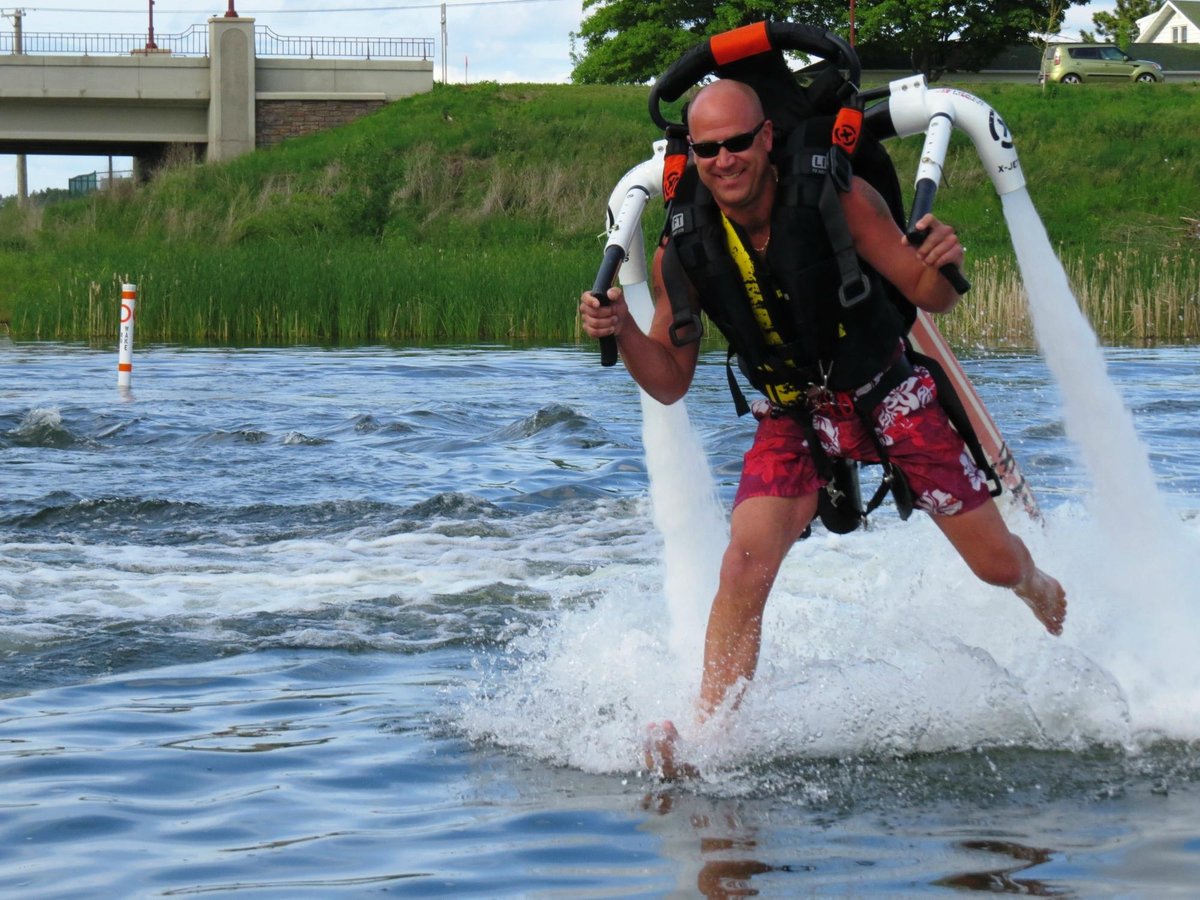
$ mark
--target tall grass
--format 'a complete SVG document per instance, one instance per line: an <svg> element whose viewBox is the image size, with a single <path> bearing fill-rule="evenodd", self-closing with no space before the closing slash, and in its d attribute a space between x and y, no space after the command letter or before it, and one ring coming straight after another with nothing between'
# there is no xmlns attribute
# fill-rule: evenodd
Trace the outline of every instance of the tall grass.
<svg viewBox="0 0 1200 900"><path fill-rule="evenodd" d="M1061 260L1080 308L1100 338L1107 343L1137 345L1161 343L1178 344L1200 340L1200 258L1194 254L1186 256L1142 250L1119 250L1093 257L1066 253ZM950 314L939 318L939 326L950 342L958 346L993 347L1033 347L1035 342L1028 307L1028 294L1012 258L993 257L972 263L968 269L973 288Z"/></svg>
<svg viewBox="0 0 1200 900"><path fill-rule="evenodd" d="M580 291L591 284L603 247L604 205L620 175L649 155L656 134L645 113L645 88L481 84L437 87L341 129L300 139L220 165L198 165L182 157L146 185L31 210L0 209L0 316L18 338L113 339L122 280L139 284L138 339L195 343L400 342L503 340L561 342L579 339L575 310ZM1181 85L1041 91L1031 84L967 88L1003 112L1014 133L1032 196L1068 267L1084 308L1106 342L1197 340L1200 156L1194 145L1200 90ZM937 201L938 215L956 225L971 248L973 291L944 324L950 340L976 344L1030 344L1025 306L998 200L974 150L955 136ZM922 140L912 137L891 146L904 182L914 170Z"/></svg>

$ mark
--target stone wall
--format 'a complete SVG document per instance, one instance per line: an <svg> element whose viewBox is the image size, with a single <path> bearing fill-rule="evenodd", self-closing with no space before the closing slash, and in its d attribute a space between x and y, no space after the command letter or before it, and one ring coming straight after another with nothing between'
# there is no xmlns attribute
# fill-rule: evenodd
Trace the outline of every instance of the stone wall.
<svg viewBox="0 0 1200 900"><path fill-rule="evenodd" d="M256 105L256 146L260 148L268 147L287 139L330 129L346 124L381 108L387 102L383 100L339 100L287 99L283 100L259 100Z"/></svg>

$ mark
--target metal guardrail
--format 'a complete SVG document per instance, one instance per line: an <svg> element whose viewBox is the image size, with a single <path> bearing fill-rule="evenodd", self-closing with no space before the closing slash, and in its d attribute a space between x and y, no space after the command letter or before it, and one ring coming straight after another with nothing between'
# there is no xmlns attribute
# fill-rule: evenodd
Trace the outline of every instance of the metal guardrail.
<svg viewBox="0 0 1200 900"><path fill-rule="evenodd" d="M115 182L131 180L133 176L133 170L117 170L110 172L101 172L95 171L85 174L71 177L68 182L68 193L73 196L80 196L111 187Z"/></svg>
<svg viewBox="0 0 1200 900"><path fill-rule="evenodd" d="M194 25L179 34L154 34L154 47L148 48L147 34L108 34L23 32L21 52L28 55L127 55L155 51L181 56L208 57L208 26ZM430 60L433 56L433 38L412 38L292 36L279 35L267 26L255 26L255 47L257 56L320 58L410 59ZM0 54L16 53L15 36L11 33L0 33Z"/></svg>

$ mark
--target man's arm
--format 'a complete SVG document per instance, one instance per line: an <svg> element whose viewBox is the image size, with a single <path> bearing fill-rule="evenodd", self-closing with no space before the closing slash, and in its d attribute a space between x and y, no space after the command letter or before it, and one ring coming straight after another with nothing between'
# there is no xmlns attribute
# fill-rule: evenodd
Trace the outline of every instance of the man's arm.
<svg viewBox="0 0 1200 900"><path fill-rule="evenodd" d="M663 251L660 246L654 257L653 270L654 315L648 332L643 332L633 319L620 288L611 288L608 293L610 304L605 306L588 292L583 293L579 307L584 330L592 338L615 336L621 357L634 380L653 398L664 404L671 404L683 397L691 383L698 356L698 342L676 348L669 338L669 329L673 319L670 301L663 286L661 263Z"/></svg>
<svg viewBox="0 0 1200 900"><path fill-rule="evenodd" d="M941 222L929 213L916 224L930 233L920 247L913 247L896 224L885 201L871 185L857 176L852 179L851 190L840 195L848 226L858 254L898 289L915 305L930 312L947 312L957 303L959 296L953 287L939 272L940 266L951 263L961 267L963 260L963 250L953 228Z"/></svg>

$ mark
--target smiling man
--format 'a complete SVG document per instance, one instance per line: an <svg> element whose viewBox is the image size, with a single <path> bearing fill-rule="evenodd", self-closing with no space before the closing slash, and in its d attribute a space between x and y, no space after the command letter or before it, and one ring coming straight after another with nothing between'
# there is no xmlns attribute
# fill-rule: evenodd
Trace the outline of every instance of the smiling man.
<svg viewBox="0 0 1200 900"><path fill-rule="evenodd" d="M746 455L731 519L731 532L708 622L698 716L702 720L724 706L733 707L757 668L764 606L783 559L818 512L818 493L829 480L828 460L843 458L886 464L914 506L928 512L974 573L986 583L1013 589L1049 633L1060 635L1066 612L1065 594L1058 582L1037 568L1023 542L1008 530L974 461L940 405L932 375L904 355L905 321L883 290L884 279L917 307L935 313L952 309L959 295L938 270L945 264L961 265L964 253L954 229L927 214L918 224L929 236L918 248L908 244L878 191L856 176L838 188L841 216L861 268L864 291L850 303L830 278L837 268L828 230L782 188L771 154L777 135L752 88L733 80L719 80L699 91L688 111L689 142L700 186L691 202L673 210L672 220L712 223L702 247L683 225L662 243L654 259L655 313L647 333L632 320L620 289L610 289L606 306L586 291L579 302L583 326L591 338L614 336L627 369L643 390L666 405L681 399L691 384L698 357L698 343L676 344L669 335L674 315L667 285L679 293L679 277L663 278L666 267L685 272L683 302L709 314L737 353L745 376L766 396L751 407L759 423L753 445ZM652 727L647 763L669 779L690 770L686 762L676 758L676 729L670 722ZM731 258L737 274L732 282L713 275L713 253ZM810 332L823 330L832 336L817 340Z"/></svg>

